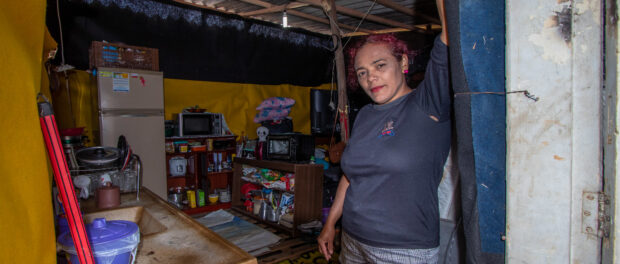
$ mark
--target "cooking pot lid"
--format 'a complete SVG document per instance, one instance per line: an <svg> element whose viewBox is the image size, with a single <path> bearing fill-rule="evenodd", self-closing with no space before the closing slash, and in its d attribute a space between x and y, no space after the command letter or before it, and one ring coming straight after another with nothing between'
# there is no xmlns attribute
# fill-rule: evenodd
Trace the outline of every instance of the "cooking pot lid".
<svg viewBox="0 0 620 264"><path fill-rule="evenodd" d="M89 164L104 164L113 162L119 159L119 151L117 148L109 147L102 147L93 147L81 149L77 151L76 156L79 161Z"/></svg>
<svg viewBox="0 0 620 264"><path fill-rule="evenodd" d="M122 241L134 235L139 232L138 224L128 221L120 220L106 221L105 218L97 218L90 224L86 224L86 229L89 240L93 246L104 244L116 241ZM65 232L58 238L58 242L64 246L70 247L74 247L73 241L70 232Z"/></svg>

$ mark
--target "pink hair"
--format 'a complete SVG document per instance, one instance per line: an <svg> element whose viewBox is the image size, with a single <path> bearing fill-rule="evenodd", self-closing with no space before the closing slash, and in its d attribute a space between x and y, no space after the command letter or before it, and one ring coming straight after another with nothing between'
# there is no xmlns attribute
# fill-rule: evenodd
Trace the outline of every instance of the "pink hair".
<svg viewBox="0 0 620 264"><path fill-rule="evenodd" d="M357 53L365 44L370 43L382 43L386 44L390 48L393 55L399 60L402 58L403 54L408 54L409 51L406 43L392 34L381 34L377 35L369 35L358 39L345 51L348 56L347 75L347 85L353 89L357 89L359 85L356 72L354 67L355 57Z"/></svg>

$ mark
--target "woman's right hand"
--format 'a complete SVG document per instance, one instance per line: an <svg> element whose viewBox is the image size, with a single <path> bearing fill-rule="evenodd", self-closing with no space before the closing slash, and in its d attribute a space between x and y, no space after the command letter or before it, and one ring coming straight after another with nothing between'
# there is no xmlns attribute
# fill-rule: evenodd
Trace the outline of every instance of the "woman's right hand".
<svg viewBox="0 0 620 264"><path fill-rule="evenodd" d="M335 229L333 225L325 225L317 239L318 244L320 253L324 256L327 261L329 261L333 253L334 246L333 243L335 235Z"/></svg>

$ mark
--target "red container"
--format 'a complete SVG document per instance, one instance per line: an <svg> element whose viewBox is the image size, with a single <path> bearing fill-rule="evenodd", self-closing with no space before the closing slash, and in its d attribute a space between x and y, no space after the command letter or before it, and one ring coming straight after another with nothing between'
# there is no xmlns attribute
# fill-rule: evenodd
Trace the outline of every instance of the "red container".
<svg viewBox="0 0 620 264"><path fill-rule="evenodd" d="M60 132L61 136L81 136L85 128L86 127L75 127L77 128L73 128L61 129Z"/></svg>

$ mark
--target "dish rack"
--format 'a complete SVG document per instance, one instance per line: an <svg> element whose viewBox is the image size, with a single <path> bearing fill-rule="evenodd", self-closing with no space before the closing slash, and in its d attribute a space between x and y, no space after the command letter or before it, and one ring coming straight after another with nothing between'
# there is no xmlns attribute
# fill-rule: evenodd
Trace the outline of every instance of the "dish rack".
<svg viewBox="0 0 620 264"><path fill-rule="evenodd" d="M69 170L75 182L75 177L82 176L90 177L89 196L93 196L97 188L100 188L100 179L103 175L108 174L113 185L119 186L121 193L127 193L140 191L137 187L141 186L142 163L138 155L133 154L126 169L122 171L120 166L114 166L95 168L80 166L78 168Z"/></svg>

